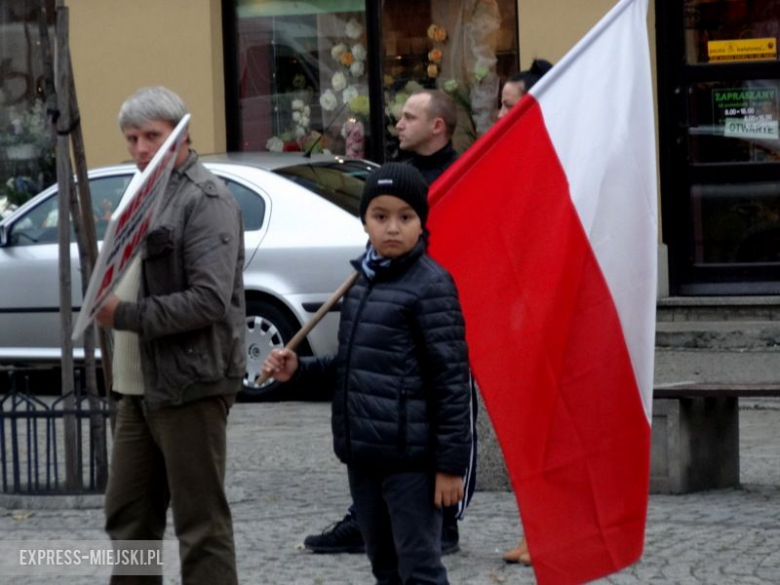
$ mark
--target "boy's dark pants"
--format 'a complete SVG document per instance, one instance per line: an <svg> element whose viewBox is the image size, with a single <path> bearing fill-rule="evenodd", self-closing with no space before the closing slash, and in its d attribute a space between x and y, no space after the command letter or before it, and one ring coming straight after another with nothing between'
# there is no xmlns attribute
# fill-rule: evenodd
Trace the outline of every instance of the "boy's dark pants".
<svg viewBox="0 0 780 585"><path fill-rule="evenodd" d="M175 530L179 543L183 583L236 584L237 580L231 515L224 490L226 450L226 428L229 409L234 401L234 396L215 396L179 406L148 410L141 397L126 396L119 400L109 480L105 498L106 530L112 540L161 540L164 536L167 507L171 503ZM162 576L115 576L111 583L162 583Z"/></svg>
<svg viewBox="0 0 780 585"><path fill-rule="evenodd" d="M350 490L357 512L357 520L366 545L366 550L378 585L425 584L448 584L446 570L441 561L441 534L442 512L433 505L435 481L434 473L428 472L386 473L348 466Z"/></svg>

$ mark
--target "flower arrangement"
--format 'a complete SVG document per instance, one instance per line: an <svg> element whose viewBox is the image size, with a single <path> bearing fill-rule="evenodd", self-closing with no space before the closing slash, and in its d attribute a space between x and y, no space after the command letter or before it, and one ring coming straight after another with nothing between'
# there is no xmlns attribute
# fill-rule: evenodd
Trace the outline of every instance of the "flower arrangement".
<svg viewBox="0 0 780 585"><path fill-rule="evenodd" d="M320 95L319 102L324 112L334 111L342 104L340 111L348 107L349 115L342 125L340 133L345 142L345 148L347 156L362 157L364 153L364 122L368 115L368 98L360 92L365 92L365 83L362 79L366 72L367 49L360 40L364 33L364 26L353 17L345 25L344 34L346 38L333 45L330 52L337 68L331 79L331 86Z"/></svg>
<svg viewBox="0 0 780 585"><path fill-rule="evenodd" d="M265 146L269 152L295 152L305 150L316 144L319 153L323 147L320 137L320 133L310 129L311 123L311 108L303 99L297 98L291 101L291 116L292 124L288 130L268 139Z"/></svg>
<svg viewBox="0 0 780 585"><path fill-rule="evenodd" d="M433 79L437 78L440 72L440 67L443 57L443 50L439 47L435 45L428 53L428 64L426 69L426 73L429 78ZM448 36L447 30L442 26L435 24L431 24L427 30L427 37L434 43L442 44L447 40Z"/></svg>
<svg viewBox="0 0 780 585"><path fill-rule="evenodd" d="M28 108L20 111L17 107L11 106L8 111L8 123L0 134L0 144L6 146L31 145L36 154L43 148L49 147L52 143L52 135L46 119L44 105L41 100L37 100Z"/></svg>

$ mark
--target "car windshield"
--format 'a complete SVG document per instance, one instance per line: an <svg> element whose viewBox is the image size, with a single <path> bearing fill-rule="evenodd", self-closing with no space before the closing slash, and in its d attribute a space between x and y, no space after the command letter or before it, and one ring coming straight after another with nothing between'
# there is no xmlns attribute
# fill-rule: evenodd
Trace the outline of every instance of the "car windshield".
<svg viewBox="0 0 780 585"><path fill-rule="evenodd" d="M303 164L276 169L275 173L295 182L355 216L359 217L359 206L365 180L370 172L375 168L366 162L345 160L341 162Z"/></svg>

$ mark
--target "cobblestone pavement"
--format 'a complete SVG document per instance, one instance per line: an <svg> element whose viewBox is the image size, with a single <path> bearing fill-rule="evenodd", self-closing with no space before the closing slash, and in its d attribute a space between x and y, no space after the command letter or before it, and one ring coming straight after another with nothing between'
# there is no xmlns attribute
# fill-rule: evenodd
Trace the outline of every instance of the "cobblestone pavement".
<svg viewBox="0 0 780 585"><path fill-rule="evenodd" d="M343 517L349 502L345 470L332 453L328 404L285 403L277 404L237 404L231 414L228 483L236 535L239 574L244 584L363 584L372 582L367 561L363 555L312 555L302 549L302 538ZM619 585L638 583L723 584L780 584L780 402L770 399L743 403L740 414L743 488L677 496L650 496L645 551L642 561L598 583ZM513 495L507 492L478 492L461 527L461 553L444 558L452 583L481 585L535 583L533 572L528 568L503 564L500 557L502 551L516 544L521 531ZM91 507L50 509L25 497L13 507L0 508L0 540L104 540L102 529L103 515L96 497L92 496ZM52 578L0 577L2 583L34 584L51 582ZM55 579L62 583L92 584L95 578L71 577Z"/></svg>

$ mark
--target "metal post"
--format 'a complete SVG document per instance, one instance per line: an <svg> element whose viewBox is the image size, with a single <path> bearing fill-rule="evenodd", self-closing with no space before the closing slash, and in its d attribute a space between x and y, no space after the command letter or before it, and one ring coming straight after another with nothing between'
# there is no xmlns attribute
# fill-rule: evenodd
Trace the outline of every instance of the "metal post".
<svg viewBox="0 0 780 585"><path fill-rule="evenodd" d="M385 163L384 132L385 119L384 112L383 76L381 20L383 2L375 0L366 0L367 65L368 69L370 110L369 115L370 139L368 158L380 164Z"/></svg>

